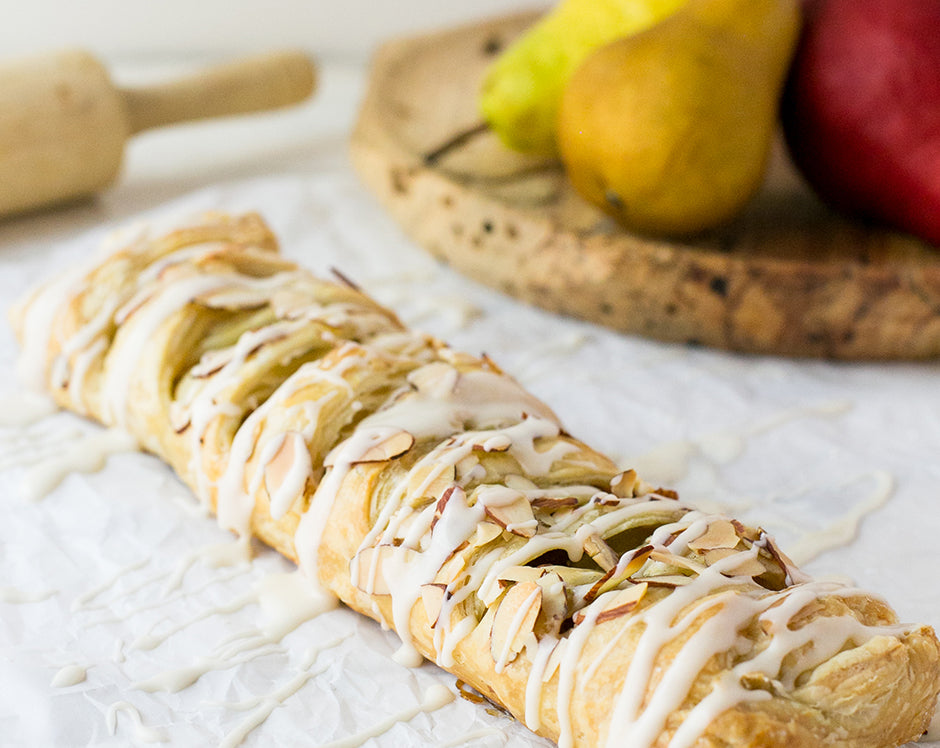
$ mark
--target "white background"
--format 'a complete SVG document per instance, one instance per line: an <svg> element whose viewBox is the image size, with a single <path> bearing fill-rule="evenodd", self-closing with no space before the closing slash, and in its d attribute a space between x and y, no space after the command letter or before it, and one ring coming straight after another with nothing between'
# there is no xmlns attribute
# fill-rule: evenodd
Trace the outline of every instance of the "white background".
<svg viewBox="0 0 940 748"><path fill-rule="evenodd" d="M82 46L111 59L150 58L181 54L215 56L258 51L280 46L299 47L321 55L362 58L390 36L454 24L463 21L525 8L546 7L549 3L538 0L339 0L101 0L1 0L0 59L67 46Z"/></svg>

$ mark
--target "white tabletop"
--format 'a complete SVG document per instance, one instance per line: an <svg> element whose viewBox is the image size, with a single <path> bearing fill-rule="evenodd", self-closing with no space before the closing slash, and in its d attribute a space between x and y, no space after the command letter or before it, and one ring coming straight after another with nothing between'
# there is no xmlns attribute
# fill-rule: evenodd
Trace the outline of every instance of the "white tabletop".
<svg viewBox="0 0 940 748"><path fill-rule="evenodd" d="M104 231L149 214L186 214L208 208L261 210L282 238L286 254L323 273L335 265L412 324L475 354L484 351L555 409L570 431L655 483L675 486L686 503L726 511L774 532L812 574L844 578L887 597L904 620L939 624L940 511L935 508L940 482L940 368L935 364L851 364L741 356L643 340L535 310L453 274L407 240L360 185L348 162L346 143L365 81L363 66L327 62L316 98L295 110L144 134L131 143L121 181L95 201L0 224L0 298L5 308L28 284L86 253ZM406 720L433 684L454 688L454 679L429 665L411 671L391 661L395 636L343 609L299 622L297 628L240 657L228 652L214 668L206 659L223 639L265 621L262 596L250 591L290 565L260 548L250 566L209 563L229 539L209 518L194 515L184 491L165 467L144 454L117 454L97 473L71 475L42 501L27 502L22 484L28 464L66 449L75 432L91 433L97 428L62 413L28 427L0 430L0 483L4 517L0 540L0 743L18 745L122 745L163 740L179 746L243 740L248 745L338 740L370 729L381 734L370 745L543 745L518 724L464 698ZM184 667L208 672L189 687L152 692L144 686ZM0 367L11 392L16 348L7 330L0 331ZM126 66L118 75L133 81L187 66ZM383 721L404 720L386 731Z"/></svg>

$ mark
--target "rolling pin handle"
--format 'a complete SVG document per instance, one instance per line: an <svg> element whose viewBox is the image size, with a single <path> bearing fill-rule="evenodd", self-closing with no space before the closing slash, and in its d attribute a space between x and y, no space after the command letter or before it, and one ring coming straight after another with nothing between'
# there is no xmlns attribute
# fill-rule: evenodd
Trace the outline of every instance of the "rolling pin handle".
<svg viewBox="0 0 940 748"><path fill-rule="evenodd" d="M183 79L160 85L120 90L127 116L130 135L165 125L214 117L256 112L296 104L310 96L316 85L316 67L310 56L302 52L287 51L254 57L215 67Z"/></svg>

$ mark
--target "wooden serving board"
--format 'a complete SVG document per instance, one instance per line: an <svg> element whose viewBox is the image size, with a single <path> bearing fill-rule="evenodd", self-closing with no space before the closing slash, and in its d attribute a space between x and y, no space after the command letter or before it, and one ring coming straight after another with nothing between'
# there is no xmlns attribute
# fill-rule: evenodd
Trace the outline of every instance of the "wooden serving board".
<svg viewBox="0 0 940 748"><path fill-rule="evenodd" d="M940 251L906 236L877 230L836 216L820 204L800 182L778 147L763 190L736 222L695 241L670 241L628 234L574 193L557 162L521 156L501 146L490 132L483 132L437 155L438 148L479 123L476 93L485 67L500 49L534 20L530 13L388 43L375 56L366 94L351 143L353 161L363 180L410 236L430 252L472 278L551 311L586 319L627 333L747 352L846 359L925 359L940 354Z"/></svg>

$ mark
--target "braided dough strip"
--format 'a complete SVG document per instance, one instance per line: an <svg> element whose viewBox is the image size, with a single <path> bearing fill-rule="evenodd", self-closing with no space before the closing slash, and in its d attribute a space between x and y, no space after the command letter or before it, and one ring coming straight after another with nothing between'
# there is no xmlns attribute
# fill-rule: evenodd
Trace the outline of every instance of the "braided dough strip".
<svg viewBox="0 0 940 748"><path fill-rule="evenodd" d="M439 341L410 332L391 314L347 283L325 283L278 256L274 237L259 216L215 216L157 238L144 237L33 292L12 312L25 374L44 384L60 405L130 432L144 448L162 457L218 516L220 523L246 539L254 535L300 564L307 575L356 610L393 627L403 639L401 658L434 660L524 721L531 729L566 746L887 746L915 739L924 731L940 687L940 645L929 626L901 625L885 602L860 590L813 581L798 571L763 531L689 508L565 433L554 414L489 360L455 352Z"/></svg>

